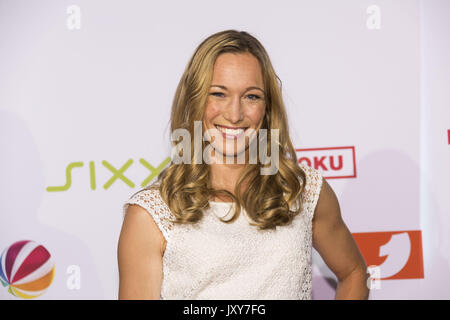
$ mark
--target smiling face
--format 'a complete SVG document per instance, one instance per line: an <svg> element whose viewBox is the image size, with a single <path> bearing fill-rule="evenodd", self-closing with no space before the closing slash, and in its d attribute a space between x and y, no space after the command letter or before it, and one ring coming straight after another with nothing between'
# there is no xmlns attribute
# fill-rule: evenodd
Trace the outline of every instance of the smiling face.
<svg viewBox="0 0 450 320"><path fill-rule="evenodd" d="M261 126L265 115L265 107L263 78L261 68L259 62L256 57L251 54L247 53L224 53L218 56L214 65L212 82L209 91L208 98L203 119L203 130L210 130L213 136L213 142L211 143L215 151L215 156L223 155L228 157L237 155L248 149L249 144L255 135L248 139L242 139L242 137L250 133L252 128L256 133ZM216 141L215 137L220 138L221 141Z"/></svg>

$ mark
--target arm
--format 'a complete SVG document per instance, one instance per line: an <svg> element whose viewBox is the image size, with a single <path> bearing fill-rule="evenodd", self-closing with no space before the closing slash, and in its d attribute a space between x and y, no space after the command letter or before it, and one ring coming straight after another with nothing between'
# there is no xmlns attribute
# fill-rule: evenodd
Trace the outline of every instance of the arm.
<svg viewBox="0 0 450 320"><path fill-rule="evenodd" d="M146 210L136 205L130 205L127 210L123 223L118 244L119 288L119 299L160 299L160 293L163 275L162 264L162 260L164 244L164 237L153 219Z"/></svg>
<svg viewBox="0 0 450 320"><path fill-rule="evenodd" d="M368 275L366 272L366 266L361 254L350 232L342 219L338 200L334 192L324 178L318 202L316 206L313 221L313 246L319 253L327 265L338 278L338 284L335 299L368 299L369 291L367 284Z"/></svg>

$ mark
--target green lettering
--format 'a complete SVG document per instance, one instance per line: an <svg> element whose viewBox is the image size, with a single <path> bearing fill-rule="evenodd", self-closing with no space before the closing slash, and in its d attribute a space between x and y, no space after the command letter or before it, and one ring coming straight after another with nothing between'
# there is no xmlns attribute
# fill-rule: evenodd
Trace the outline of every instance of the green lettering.
<svg viewBox="0 0 450 320"><path fill-rule="evenodd" d="M155 168L142 158L140 159L140 163L144 166L151 171L151 173L141 184L142 188L143 187L147 186L150 181L161 172L166 165L172 160L170 159L172 158L168 157L156 168Z"/></svg>
<svg viewBox="0 0 450 320"><path fill-rule="evenodd" d="M117 178L119 178L125 183L132 188L134 188L134 183L123 175L123 172L133 163L133 159L130 159L118 170L115 168L105 160L102 161L102 164L111 171L114 175L105 183L104 188L104 189L108 189L114 182Z"/></svg>
<svg viewBox="0 0 450 320"><path fill-rule="evenodd" d="M95 190L96 188L96 183L95 170L95 166L94 161L90 161L89 163L90 169L90 185L92 190Z"/></svg>
<svg viewBox="0 0 450 320"><path fill-rule="evenodd" d="M71 185L72 180L71 177L71 170L76 167L81 167L83 166L83 162L71 162L66 168L66 184L63 186L47 187L46 189L48 192L65 191L69 189Z"/></svg>

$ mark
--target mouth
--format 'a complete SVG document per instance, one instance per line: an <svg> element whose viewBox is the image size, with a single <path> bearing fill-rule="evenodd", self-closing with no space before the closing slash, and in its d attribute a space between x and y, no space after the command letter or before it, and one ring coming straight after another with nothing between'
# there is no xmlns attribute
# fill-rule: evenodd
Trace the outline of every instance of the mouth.
<svg viewBox="0 0 450 320"><path fill-rule="evenodd" d="M217 125L214 126L222 133L222 134L224 138L229 139L236 139L243 135L245 132L249 127L232 127Z"/></svg>

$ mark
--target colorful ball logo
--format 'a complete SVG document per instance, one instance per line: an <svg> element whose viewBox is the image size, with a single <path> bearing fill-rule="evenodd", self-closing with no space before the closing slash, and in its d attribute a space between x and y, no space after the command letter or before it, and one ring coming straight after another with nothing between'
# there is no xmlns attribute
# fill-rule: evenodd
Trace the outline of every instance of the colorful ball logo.
<svg viewBox="0 0 450 320"><path fill-rule="evenodd" d="M43 294L51 284L54 276L54 264L48 251L45 247L31 240L22 240L14 243L4 250L0 258L0 281L4 287L8 286L8 292L17 297L28 299L35 298Z"/></svg>

